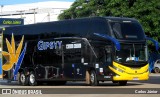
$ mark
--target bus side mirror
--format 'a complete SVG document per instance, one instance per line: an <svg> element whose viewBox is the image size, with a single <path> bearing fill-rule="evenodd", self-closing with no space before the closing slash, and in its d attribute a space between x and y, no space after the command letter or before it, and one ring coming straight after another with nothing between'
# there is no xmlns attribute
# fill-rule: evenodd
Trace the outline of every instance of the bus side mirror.
<svg viewBox="0 0 160 97"><path fill-rule="evenodd" d="M147 40L149 40L154 43L155 47L155 48L158 52L159 46L159 42L149 37L146 37Z"/></svg>

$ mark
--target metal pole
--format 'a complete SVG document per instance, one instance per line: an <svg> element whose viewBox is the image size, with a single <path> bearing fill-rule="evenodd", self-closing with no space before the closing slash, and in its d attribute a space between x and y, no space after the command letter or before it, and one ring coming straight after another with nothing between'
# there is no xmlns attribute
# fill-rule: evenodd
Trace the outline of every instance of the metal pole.
<svg viewBox="0 0 160 97"><path fill-rule="evenodd" d="M48 22L50 22L50 13L48 11Z"/></svg>
<svg viewBox="0 0 160 97"><path fill-rule="evenodd" d="M37 9L33 9L34 11L34 24L36 22L35 11Z"/></svg>
<svg viewBox="0 0 160 97"><path fill-rule="evenodd" d="M23 12L25 12L25 10L20 10L22 11L16 11L20 13L20 18L23 18L22 14L23 16Z"/></svg>
<svg viewBox="0 0 160 97"><path fill-rule="evenodd" d="M31 9L29 10L33 10L34 16L34 23L36 23L36 15L35 17L36 11L38 8L33 8L35 9Z"/></svg>
<svg viewBox="0 0 160 97"><path fill-rule="evenodd" d="M2 17L2 10L4 6L5 5L1 5L1 19Z"/></svg>

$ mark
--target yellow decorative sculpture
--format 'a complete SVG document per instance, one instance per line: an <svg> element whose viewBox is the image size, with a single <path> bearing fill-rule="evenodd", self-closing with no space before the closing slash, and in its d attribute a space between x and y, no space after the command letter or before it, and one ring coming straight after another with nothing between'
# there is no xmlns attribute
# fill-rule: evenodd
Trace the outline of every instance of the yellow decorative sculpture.
<svg viewBox="0 0 160 97"><path fill-rule="evenodd" d="M16 63L17 63L19 56L23 45L24 35L22 38L16 51L15 46L15 42L13 34L12 33L11 45L10 42L9 43L8 39L6 39L6 43L8 51L9 52L3 51L2 52L3 57L4 56L7 61L2 67L3 70L6 71L10 70L14 65Z"/></svg>

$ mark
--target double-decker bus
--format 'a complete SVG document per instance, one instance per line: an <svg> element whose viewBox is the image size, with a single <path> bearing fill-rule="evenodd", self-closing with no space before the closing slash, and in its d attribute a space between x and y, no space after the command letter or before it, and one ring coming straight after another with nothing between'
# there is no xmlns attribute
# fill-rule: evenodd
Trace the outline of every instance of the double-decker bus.
<svg viewBox="0 0 160 97"><path fill-rule="evenodd" d="M158 43L154 40L145 36L144 32L140 23L136 20L131 18L117 17L91 17L89 18L74 19L68 20L58 21L43 23L19 26L7 27L2 30L3 34L3 46L2 50L3 60L3 78L10 80L18 80L21 85L29 85L33 86L43 82L46 82L52 84L64 84L68 81L86 81L87 84L94 86L98 85L100 81L111 81L114 83L119 83L119 85L126 85L127 81L134 80L147 80L149 77L149 70L148 72L149 65L147 61L148 57L147 40L151 40L155 45L156 49L159 49Z"/></svg>

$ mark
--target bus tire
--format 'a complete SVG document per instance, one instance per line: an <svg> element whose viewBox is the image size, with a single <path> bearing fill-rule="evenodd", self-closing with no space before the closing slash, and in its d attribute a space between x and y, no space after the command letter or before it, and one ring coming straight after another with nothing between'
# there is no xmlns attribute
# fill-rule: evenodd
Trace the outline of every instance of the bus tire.
<svg viewBox="0 0 160 97"><path fill-rule="evenodd" d="M97 78L96 74L94 70L93 69L90 73L90 85L93 86L97 86L99 84Z"/></svg>
<svg viewBox="0 0 160 97"><path fill-rule="evenodd" d="M154 70L155 73L160 73L160 69L157 67L155 67Z"/></svg>
<svg viewBox="0 0 160 97"><path fill-rule="evenodd" d="M28 85L28 76L26 76L24 72L20 72L19 77L19 81L18 79L19 83L19 84L24 86Z"/></svg>
<svg viewBox="0 0 160 97"><path fill-rule="evenodd" d="M37 84L35 73L32 71L29 73L29 85L32 86L36 86Z"/></svg>
<svg viewBox="0 0 160 97"><path fill-rule="evenodd" d="M123 86L127 85L127 81L119 81L119 85L122 86Z"/></svg>

